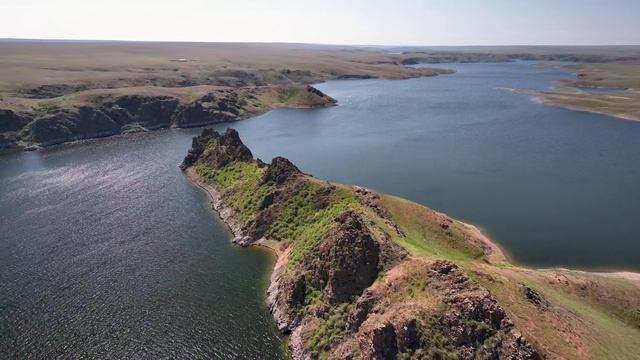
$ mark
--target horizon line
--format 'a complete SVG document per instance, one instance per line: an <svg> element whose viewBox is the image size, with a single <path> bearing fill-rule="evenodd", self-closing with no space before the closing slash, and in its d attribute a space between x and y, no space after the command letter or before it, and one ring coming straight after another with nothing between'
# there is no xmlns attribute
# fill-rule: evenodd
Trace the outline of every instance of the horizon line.
<svg viewBox="0 0 640 360"><path fill-rule="evenodd" d="M183 43L187 44L191 43L198 44L257 44L306 45L346 47L449 47L545 47L640 47L640 44L537 44L460 44L438 45L393 44L350 44L324 43L276 41L208 41L186 40L150 40L128 39L82 39L60 38L22 38L0 37L0 41L4 42L11 41L32 41L55 42L107 42L148 43Z"/></svg>

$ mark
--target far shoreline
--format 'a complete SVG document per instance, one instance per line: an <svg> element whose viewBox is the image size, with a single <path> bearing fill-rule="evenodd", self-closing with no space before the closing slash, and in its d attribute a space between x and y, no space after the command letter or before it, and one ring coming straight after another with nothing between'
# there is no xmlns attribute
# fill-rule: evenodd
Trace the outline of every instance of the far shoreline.
<svg viewBox="0 0 640 360"><path fill-rule="evenodd" d="M640 285L640 271L636 271L629 269L612 269L608 271L603 268L595 268L591 270L567 268L561 265L550 267L535 267L535 265L525 265L521 264L514 259L512 255L478 226L458 219L454 217L452 219L465 227L481 241L489 252L485 254L491 262L495 263L504 262L511 266L519 268L525 271L532 271L551 272L556 271L567 272L577 274L586 274L598 276L619 278L631 281ZM211 185L204 183L200 177L196 174L193 168L188 168L183 172L187 179L207 194L211 207L219 218L231 232L232 236L238 236L234 232L232 225L220 215L220 211L215 208L213 204L218 201L218 192ZM262 239L252 243L248 246L241 245L236 243L230 239L230 242L241 247L253 247L270 254L276 259L273 265L272 273L276 271L287 256L287 251L283 251L267 240ZM450 215L433 210L437 213L446 216ZM418 205L430 209L430 208L422 204L416 203Z"/></svg>

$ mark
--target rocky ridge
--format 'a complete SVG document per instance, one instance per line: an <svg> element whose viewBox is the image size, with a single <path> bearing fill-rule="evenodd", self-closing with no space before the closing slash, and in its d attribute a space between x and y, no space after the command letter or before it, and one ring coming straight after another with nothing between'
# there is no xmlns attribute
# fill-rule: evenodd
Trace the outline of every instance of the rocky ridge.
<svg viewBox="0 0 640 360"><path fill-rule="evenodd" d="M335 105L335 100L311 86L293 86L289 87L214 88L201 95L199 90L194 94L184 95L178 92L174 95L154 94L118 94L94 92L71 100L46 100L31 109L20 110L8 109L0 109L0 148L24 148L31 149L70 141L171 127L192 127L243 119L280 106L297 107L318 107Z"/></svg>
<svg viewBox="0 0 640 360"><path fill-rule="evenodd" d="M520 333L505 311L488 291L469 278L462 269L450 261L411 257L393 238L406 236L378 202L376 194L362 188L351 188L320 181L302 172L285 158L275 158L269 165L255 159L234 130L228 129L223 135L205 128L200 136L194 138L192 147L181 166L193 179L209 189L215 208L234 233L234 242L243 246L268 244L280 255L268 291L268 306L280 330L290 336L289 345L293 359L455 359L539 359L539 353Z"/></svg>

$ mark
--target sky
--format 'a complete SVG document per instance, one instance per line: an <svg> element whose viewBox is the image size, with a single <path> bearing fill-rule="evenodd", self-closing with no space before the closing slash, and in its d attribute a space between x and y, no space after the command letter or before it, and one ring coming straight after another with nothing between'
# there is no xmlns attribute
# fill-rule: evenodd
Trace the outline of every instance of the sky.
<svg viewBox="0 0 640 360"><path fill-rule="evenodd" d="M0 38L74 39L83 40L121 40L241 42L291 42L335 44L392 45L640 45L640 0L398 0L392 1L370 0L226 0L14 0L0 0L1 19L0 24Z"/></svg>

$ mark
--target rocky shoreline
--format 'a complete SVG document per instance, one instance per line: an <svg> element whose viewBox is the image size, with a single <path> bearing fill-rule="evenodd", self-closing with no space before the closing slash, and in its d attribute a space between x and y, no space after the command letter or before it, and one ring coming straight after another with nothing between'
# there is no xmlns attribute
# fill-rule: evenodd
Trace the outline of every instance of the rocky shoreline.
<svg viewBox="0 0 640 360"><path fill-rule="evenodd" d="M43 100L32 108L0 109L0 149L18 149L31 150L63 143L135 132L144 132L168 127L187 128L241 120L281 107L303 108L327 107L336 105L335 100L311 86L292 85L283 87L273 86L234 88L199 86L188 88L167 89L161 88L154 89L100 90L94 90L75 95L68 99Z"/></svg>
<svg viewBox="0 0 640 360"><path fill-rule="evenodd" d="M534 360L546 358L569 359L598 359L598 348L590 347L588 341L606 329L591 321L593 313L618 323L631 333L636 323L634 309L640 312L640 274L627 272L598 273L561 269L527 269L509 263L503 251L476 227L406 200L373 192L362 187L331 184L303 173L285 158L274 158L270 164L254 158L234 129L222 134L205 128L201 135L193 138L192 147L180 167L188 178L208 194L213 208L229 228L237 245L264 247L277 256L266 296L267 305L279 330L288 336L288 348L293 359L493 359ZM623 341L606 347L622 354L634 351L634 342Z"/></svg>
<svg viewBox="0 0 640 360"><path fill-rule="evenodd" d="M281 287L280 281L285 270L286 262L289 251L281 251L278 247L267 244L265 238L257 239L253 239L244 232L241 224L236 218L233 209L225 204L221 197L220 192L213 186L205 182L195 171L192 167L184 169L185 176L193 183L202 189L208 194L212 208L216 211L220 218L233 235L232 243L244 247L255 246L265 248L277 257L273 267L267 292L267 307L272 315L277 327L280 331L289 335L289 345L293 359L303 359L304 352L299 329L297 329L297 324L292 322L285 308L279 306L277 300L281 295L279 291Z"/></svg>
<svg viewBox="0 0 640 360"><path fill-rule="evenodd" d="M189 179L208 193L213 207L233 234L233 243L242 246L266 246L278 256L267 292L267 305L280 331L289 335L288 344L293 359L316 359L320 357L354 359L392 359L400 355L420 359L452 353L466 354L463 358L473 358L482 350L500 358L539 359L537 352L518 331L490 294L473 282L454 264L447 261L435 262L411 256L392 241L388 231L401 238L407 237L381 205L379 195L360 187L340 188L330 184L321 185L318 181L302 173L286 159L276 158L269 165L254 159L249 150L243 145L235 131L229 129L224 135L205 129L200 137L196 137L181 167ZM287 206L309 196L304 193L309 186L318 187L311 205L320 213L330 208L332 199L339 194L355 201L354 208L337 211L317 245L305 245L303 254L294 239L280 243L279 247L267 244L271 229L277 228L277 217L286 217ZM420 291L440 299L451 313L434 312L429 304L407 306L412 300L396 297L397 291L411 291L416 277L428 280ZM460 222L450 222L450 226L440 224L440 230L446 233L461 231L480 248L493 251L497 248L484 243L487 239L466 232L478 230ZM247 207L236 203L244 191L251 195L265 188L270 191L255 206L257 213L249 220L242 214ZM254 190L243 190L243 170L248 180L255 171L260 175ZM476 330L465 325L470 321L481 326L492 330ZM425 339L428 333L441 339L436 345ZM294 218L286 221L285 227L299 221ZM332 321L345 322L336 328ZM388 292L387 287L397 287L396 291ZM446 219L444 215L435 213L439 219Z"/></svg>

